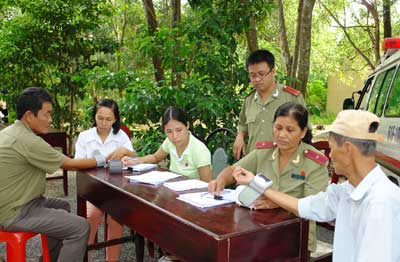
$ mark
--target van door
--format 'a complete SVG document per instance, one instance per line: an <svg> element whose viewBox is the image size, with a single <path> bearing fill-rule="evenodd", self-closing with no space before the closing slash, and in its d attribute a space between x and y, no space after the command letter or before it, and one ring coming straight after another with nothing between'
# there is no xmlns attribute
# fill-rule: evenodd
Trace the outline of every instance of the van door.
<svg viewBox="0 0 400 262"><path fill-rule="evenodd" d="M367 110L374 113L380 117L380 123L379 133L383 134L385 138L385 141L377 143L377 149L376 160L383 167L385 172L391 180L397 184L400 182L400 104L400 74L399 67L393 67L381 73L378 77L371 92L369 105Z"/></svg>

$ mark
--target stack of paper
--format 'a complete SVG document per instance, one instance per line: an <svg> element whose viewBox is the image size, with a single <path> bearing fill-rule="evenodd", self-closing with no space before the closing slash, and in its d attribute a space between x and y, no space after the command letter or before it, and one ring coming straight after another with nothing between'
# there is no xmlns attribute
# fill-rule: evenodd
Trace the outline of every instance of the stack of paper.
<svg viewBox="0 0 400 262"><path fill-rule="evenodd" d="M163 184L165 186L175 191L183 191L187 190L203 188L207 188L208 187L208 183L205 182L197 179L188 179L190 180L186 180L174 182L167 182Z"/></svg>
<svg viewBox="0 0 400 262"><path fill-rule="evenodd" d="M150 184L157 185L161 184L169 180L180 176L181 175L169 172L152 171L141 175L131 176L125 176L132 182L138 182Z"/></svg>
<svg viewBox="0 0 400 262"><path fill-rule="evenodd" d="M188 203L197 207L203 208L207 208L235 202L235 198L236 194L235 190L226 189L222 192L220 192L219 196L223 198L221 199L216 199L215 200L214 195L210 194L207 192L201 192L184 194L180 195L177 199Z"/></svg>
<svg viewBox="0 0 400 262"><path fill-rule="evenodd" d="M157 166L156 164L144 163L140 164L138 164L130 166L127 166L123 168L125 169L134 171L138 171L140 172L145 171L156 168Z"/></svg>

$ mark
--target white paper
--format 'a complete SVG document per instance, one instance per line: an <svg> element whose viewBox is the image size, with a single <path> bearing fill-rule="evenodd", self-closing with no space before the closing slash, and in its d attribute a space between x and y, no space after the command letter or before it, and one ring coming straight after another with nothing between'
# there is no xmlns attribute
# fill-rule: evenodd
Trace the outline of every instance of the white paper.
<svg viewBox="0 0 400 262"><path fill-rule="evenodd" d="M224 191L219 194L222 198L221 200L215 199L214 200L214 195L210 194L207 192L201 192L193 193L181 194L177 199L188 203L195 206L202 208L207 208L235 202L235 197L236 193L235 190L225 189Z"/></svg>
<svg viewBox="0 0 400 262"><path fill-rule="evenodd" d="M138 164L129 166L126 166L122 169L126 170L139 171L141 171L139 172L149 170L157 167L157 164L143 163L142 164Z"/></svg>
<svg viewBox="0 0 400 262"><path fill-rule="evenodd" d="M183 191L187 190L203 188L207 188L208 187L208 183L197 179L188 179L190 180L185 180L174 182L167 182L163 184L165 186L175 191Z"/></svg>
<svg viewBox="0 0 400 262"><path fill-rule="evenodd" d="M132 182L138 182L150 184L157 185L161 184L171 179L181 176L181 175L175 173L164 171L165 172L157 171L152 171L141 175L127 176L126 177Z"/></svg>

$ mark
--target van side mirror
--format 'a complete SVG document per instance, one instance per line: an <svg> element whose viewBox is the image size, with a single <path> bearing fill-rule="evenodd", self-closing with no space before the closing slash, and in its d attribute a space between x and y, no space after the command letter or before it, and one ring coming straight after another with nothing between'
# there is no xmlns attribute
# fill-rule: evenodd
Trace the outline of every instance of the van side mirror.
<svg viewBox="0 0 400 262"><path fill-rule="evenodd" d="M343 110L352 109L354 109L355 104L354 99L355 98L346 98L343 102L343 107L342 105Z"/></svg>

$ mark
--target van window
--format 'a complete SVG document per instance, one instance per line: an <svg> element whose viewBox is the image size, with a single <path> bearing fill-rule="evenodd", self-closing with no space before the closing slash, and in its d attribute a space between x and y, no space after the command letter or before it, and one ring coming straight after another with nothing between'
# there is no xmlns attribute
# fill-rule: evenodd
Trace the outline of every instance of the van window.
<svg viewBox="0 0 400 262"><path fill-rule="evenodd" d="M400 115L400 73L398 69L397 72L392 84L388 99L387 104L385 111L385 116L386 116L395 117L393 116L399 117Z"/></svg>
<svg viewBox="0 0 400 262"><path fill-rule="evenodd" d="M368 104L368 95L370 91L374 77L371 77L365 82L364 87L361 93L357 104L356 109L367 110Z"/></svg>
<svg viewBox="0 0 400 262"><path fill-rule="evenodd" d="M370 99L368 105L368 111L374 113L378 116L382 116L383 108L388 90L390 86L391 81L395 71L394 67L378 75L371 92Z"/></svg>

